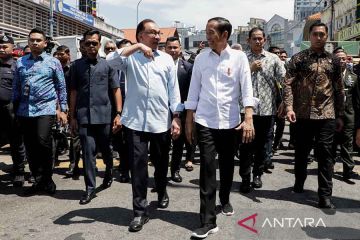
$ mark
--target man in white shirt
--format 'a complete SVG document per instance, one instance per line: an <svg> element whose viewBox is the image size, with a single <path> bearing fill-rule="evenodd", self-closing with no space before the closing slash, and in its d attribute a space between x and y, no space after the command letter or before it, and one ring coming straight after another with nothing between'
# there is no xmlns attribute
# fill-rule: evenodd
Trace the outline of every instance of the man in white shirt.
<svg viewBox="0 0 360 240"><path fill-rule="evenodd" d="M160 41L161 32L156 23L150 19L145 19L138 24L136 31L136 36L138 43L133 45L109 54L107 59L114 58L120 60L120 70L126 72L127 87L126 98L121 116L121 122L125 129L131 171L133 198L133 204L134 218L129 227L129 231L134 232L140 231L145 223L149 222L148 210L147 193L148 171L147 167L148 155L148 144L150 143L152 149L151 154L155 169L154 175L155 183L158 195L158 208L167 208L169 204L169 197L166 190L169 158L169 151L171 138L175 139L179 137L181 124L180 117L180 113L183 109L181 102L179 89L174 61L171 56L157 49Z"/></svg>
<svg viewBox="0 0 360 240"><path fill-rule="evenodd" d="M228 20L220 17L209 19L206 28L206 35L210 49L203 50L197 57L195 61L187 100L184 105L187 110L186 129L186 134L188 141L192 142L194 113L200 153L200 197L201 201L200 210L201 227L193 232L192 236L198 238L206 238L209 234L217 232L215 207L216 197L216 173L217 163L215 158L217 152L220 172L220 190L219 195L223 214L228 216L234 214L229 198L233 178L234 166L234 159L237 143L238 130L242 130L242 142L250 142L254 137L254 131L252 118L254 103L249 64L246 56L243 52L231 49L227 42L232 30L232 26ZM241 124L239 98L241 97L245 108L245 119ZM240 87L243 93L240 97Z"/></svg>

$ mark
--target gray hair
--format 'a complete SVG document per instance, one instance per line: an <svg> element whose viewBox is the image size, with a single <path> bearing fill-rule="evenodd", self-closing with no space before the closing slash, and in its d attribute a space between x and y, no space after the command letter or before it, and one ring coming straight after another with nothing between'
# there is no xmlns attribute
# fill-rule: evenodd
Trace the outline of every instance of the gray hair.
<svg viewBox="0 0 360 240"><path fill-rule="evenodd" d="M242 45L238 43L236 43L232 45L231 48L233 49L242 51L243 49L242 50Z"/></svg>

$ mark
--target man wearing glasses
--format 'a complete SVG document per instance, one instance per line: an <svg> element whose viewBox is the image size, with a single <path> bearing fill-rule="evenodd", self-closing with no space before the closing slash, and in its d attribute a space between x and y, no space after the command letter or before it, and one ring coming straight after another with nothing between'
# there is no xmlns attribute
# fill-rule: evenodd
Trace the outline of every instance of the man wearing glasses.
<svg viewBox="0 0 360 240"><path fill-rule="evenodd" d="M122 105L120 87L116 71L110 66L106 60L99 57L98 52L100 48L101 34L95 30L90 30L84 33L84 42L86 53L86 57L82 58L71 65L70 72L71 79L70 84L71 95L70 96L70 126L73 134L78 132L82 148L84 165L84 175L86 190L80 201L80 204L87 204L95 197L96 179L96 149L98 148L102 154L106 166L105 175L102 186L103 189L111 187L112 181L112 171L113 163L110 136L111 131L116 133L121 127L120 121L121 107ZM113 125L111 128L111 98L114 98L116 110L116 116L113 121Z"/></svg>
<svg viewBox="0 0 360 240"><path fill-rule="evenodd" d="M116 51L117 49L116 45L112 40L108 40L110 41L107 41L104 47L104 53L107 55L112 52Z"/></svg>
<svg viewBox="0 0 360 240"><path fill-rule="evenodd" d="M160 31L154 20L146 19L139 23L136 30L136 36L138 43L129 47L119 50L113 54L109 55L108 59L113 58L118 59L122 65L122 70L126 72L127 86L127 93L123 111L121 121L125 128L128 145L132 181L133 199L134 218L129 227L129 231L135 232L140 231L145 223L149 221L148 211L147 192L148 172L147 168L148 156L148 145L150 141L152 150L151 155L155 168L155 182L158 195L158 208L167 208L169 203L169 198L166 191L171 135L174 140L180 136L180 113L183 109L180 98L180 94L174 61L170 55L158 50L158 46L160 39ZM173 120L171 120L171 112L173 116Z"/></svg>

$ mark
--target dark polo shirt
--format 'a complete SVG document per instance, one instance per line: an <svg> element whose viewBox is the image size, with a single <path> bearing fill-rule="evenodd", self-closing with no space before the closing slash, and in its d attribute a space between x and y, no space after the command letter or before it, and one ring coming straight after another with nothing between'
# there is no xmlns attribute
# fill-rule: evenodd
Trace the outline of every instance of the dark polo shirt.
<svg viewBox="0 0 360 240"><path fill-rule="evenodd" d="M87 58L81 58L73 63L70 68L70 89L75 89L77 92L76 115L78 124L110 124L111 122L111 98L113 98L112 89L118 88L120 87L118 79L119 79L117 72L111 67L105 59L98 57L96 60L91 60Z"/></svg>

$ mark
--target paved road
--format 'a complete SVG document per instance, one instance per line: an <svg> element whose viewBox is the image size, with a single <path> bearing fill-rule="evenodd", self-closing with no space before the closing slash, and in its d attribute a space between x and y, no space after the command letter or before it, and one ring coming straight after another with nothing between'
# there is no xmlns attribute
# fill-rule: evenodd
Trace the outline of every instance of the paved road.
<svg viewBox="0 0 360 240"><path fill-rule="evenodd" d="M170 181L168 189L170 200L169 209L156 209L157 194L149 192L154 182L152 177L150 181L148 195L150 206L151 220L140 233L129 233L127 229L132 218L131 185L119 183L117 178L110 189L99 192L97 197L89 205L81 206L78 202L83 192L84 184L82 176L78 181L64 178L64 173L69 163L65 161L56 168L54 176L58 191L53 197L42 195L27 197L22 196L23 189L12 188L8 172L11 162L7 152L1 151L0 156L0 240L17 239L59 239L72 240L95 239L124 239L128 240L139 239L153 240L189 239L191 231L199 226L199 191L198 187L199 179L199 166L195 165L194 172L186 172L183 168L181 171L184 181L178 185ZM317 200L317 194L316 161L309 165L309 175L305 187L305 194L296 194L291 192L294 178L293 171L293 151L281 152L274 157L275 167L272 174L267 174L263 176L264 187L247 195L239 194L238 190L240 182L237 165L235 172L231 200L236 212L235 216L227 217L219 214L217 222L220 229L218 233L208 237L208 239L250 239L240 234L237 223L241 216L252 210L257 211L272 209L278 211L321 212L316 208ZM359 180L355 180L353 185L343 182L339 176L342 166L338 163L335 168L334 191L334 201L339 209L352 209L358 215L350 215L360 220L360 201ZM299 228L299 239L310 239L317 237L305 228ZM97 181L99 186L101 182L104 168L101 160L98 160L99 174ZM354 236L360 236L358 221L357 226L345 228L351 230ZM327 236L324 231L325 236L316 236L320 238L334 238ZM150 176L153 176L153 168L149 167ZM294 238L290 234L283 239ZM60 159L67 160L66 155ZM359 165L359 158L355 159ZM357 166L356 171L360 172ZM258 236L255 238L264 239ZM26 187L30 186L27 182Z"/></svg>

